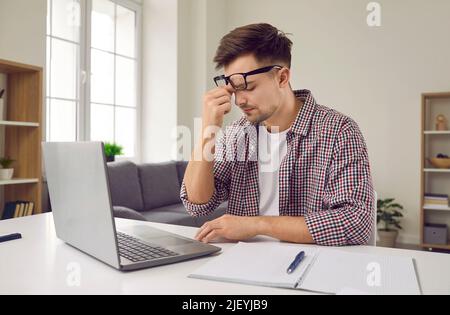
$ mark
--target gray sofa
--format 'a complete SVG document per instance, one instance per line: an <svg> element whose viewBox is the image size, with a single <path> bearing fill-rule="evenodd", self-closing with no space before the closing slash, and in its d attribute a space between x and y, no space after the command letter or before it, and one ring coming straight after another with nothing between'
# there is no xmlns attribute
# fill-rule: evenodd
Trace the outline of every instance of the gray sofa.
<svg viewBox="0 0 450 315"><path fill-rule="evenodd" d="M180 200L180 193L181 185L188 162L172 162L157 164L150 164L136 165L130 162L114 162L108 164L109 181L115 217L137 220L171 224L198 227L209 221L224 215L227 207L227 203L222 204L213 215L197 218L191 217L187 212Z"/></svg>

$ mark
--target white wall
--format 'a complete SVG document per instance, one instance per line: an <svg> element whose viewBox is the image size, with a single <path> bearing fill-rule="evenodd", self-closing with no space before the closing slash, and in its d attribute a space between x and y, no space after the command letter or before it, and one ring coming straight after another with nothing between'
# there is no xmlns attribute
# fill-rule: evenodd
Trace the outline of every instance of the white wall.
<svg viewBox="0 0 450 315"><path fill-rule="evenodd" d="M44 67L46 60L46 44L45 40L46 30L46 0L0 0L0 58Z"/></svg>
<svg viewBox="0 0 450 315"><path fill-rule="evenodd" d="M178 52L178 0L144 0L143 5L143 74L142 97L143 103L142 118L142 158L144 162L166 161L171 157L173 146L172 132L177 126Z"/></svg>
<svg viewBox="0 0 450 315"><path fill-rule="evenodd" d="M207 59L207 30L207 0L181 0L179 3L179 15L178 62L179 66L178 81L178 125L187 127L194 134L194 117L199 117L201 114L201 99L206 85L207 63L205 62ZM192 149L192 140L190 143Z"/></svg>
<svg viewBox="0 0 450 315"><path fill-rule="evenodd" d="M178 125L189 128L191 135L191 139L190 143L191 149L198 141L199 134L201 127L200 120L202 113L202 104L203 96L206 91L214 87L213 77L215 76L214 64L212 61L218 44L226 29L226 2L221 0L179 0L179 38L178 42L179 46L178 52L179 56L178 62L179 66L178 81ZM183 158L189 158L189 156Z"/></svg>
<svg viewBox="0 0 450 315"><path fill-rule="evenodd" d="M226 0L226 27L227 31L239 26L259 22L269 22L288 33L293 33L294 48L293 55L293 87L311 89L319 103L326 105L352 117L359 123L368 145L375 186L381 198L394 197L405 206L407 214L403 222L405 230L401 233L400 242L419 243L420 170L420 96L422 92L450 91L450 43L448 39L450 2L445 0L436 0L431 3L421 0L378 0L382 7L382 27L369 29L366 22L368 1L360 0L277 0ZM235 119L241 114L235 112Z"/></svg>

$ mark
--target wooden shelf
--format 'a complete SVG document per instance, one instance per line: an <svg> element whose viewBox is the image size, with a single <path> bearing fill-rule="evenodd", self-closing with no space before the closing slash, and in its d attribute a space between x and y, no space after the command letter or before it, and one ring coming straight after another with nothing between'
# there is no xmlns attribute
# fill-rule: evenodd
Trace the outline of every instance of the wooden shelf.
<svg viewBox="0 0 450 315"><path fill-rule="evenodd" d="M28 179L14 178L10 180L0 180L0 186L12 185L27 184L39 183L39 179Z"/></svg>
<svg viewBox="0 0 450 315"><path fill-rule="evenodd" d="M424 248L439 249L446 250L450 250L450 245L445 245L429 244L422 244L421 246Z"/></svg>
<svg viewBox="0 0 450 315"><path fill-rule="evenodd" d="M9 126L26 127L38 127L41 125L38 123L27 122L23 122L5 121L0 121L0 126Z"/></svg>
<svg viewBox="0 0 450 315"><path fill-rule="evenodd" d="M445 169L429 168L425 168L424 171L426 173L450 173L450 169Z"/></svg>
<svg viewBox="0 0 450 315"><path fill-rule="evenodd" d="M427 135L450 135L450 131L424 131L424 134Z"/></svg>
<svg viewBox="0 0 450 315"><path fill-rule="evenodd" d="M444 211L442 212L449 211L450 213L450 207L443 208L439 207L425 206L423 208L424 210L433 211Z"/></svg>
<svg viewBox="0 0 450 315"><path fill-rule="evenodd" d="M16 161L13 165L15 178L8 181L0 181L0 185L4 192L4 202L15 202L19 200L33 202L35 206L34 214L42 213L42 159L41 152L42 130L43 82L43 68L0 59L0 74L6 75L6 82L5 105L7 114L0 123L0 127L3 126L4 142L4 155ZM1 213L5 204L0 204Z"/></svg>

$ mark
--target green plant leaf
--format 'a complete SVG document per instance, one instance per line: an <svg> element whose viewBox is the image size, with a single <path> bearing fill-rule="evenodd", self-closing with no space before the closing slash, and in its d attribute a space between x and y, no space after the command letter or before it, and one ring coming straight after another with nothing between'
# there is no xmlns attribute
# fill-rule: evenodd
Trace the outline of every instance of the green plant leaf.
<svg viewBox="0 0 450 315"><path fill-rule="evenodd" d="M9 158L10 157L6 157L4 158L0 158L0 165L5 169L10 168L10 166L16 161Z"/></svg>
<svg viewBox="0 0 450 315"><path fill-rule="evenodd" d="M377 224L383 222L386 230L391 230L391 227L394 227L398 229L402 229L399 218L403 218L403 214L400 211L404 209L403 206L398 203L396 203L394 198L390 198L386 199L381 199L377 200Z"/></svg>
<svg viewBox="0 0 450 315"><path fill-rule="evenodd" d="M123 147L118 145L115 143L110 143L106 142L104 145L105 154L107 157L111 157L116 156L123 155Z"/></svg>

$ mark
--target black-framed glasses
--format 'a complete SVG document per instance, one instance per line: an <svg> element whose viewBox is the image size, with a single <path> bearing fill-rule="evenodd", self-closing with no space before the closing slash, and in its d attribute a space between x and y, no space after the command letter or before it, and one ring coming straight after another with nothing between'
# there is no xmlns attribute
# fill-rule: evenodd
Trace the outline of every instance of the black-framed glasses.
<svg viewBox="0 0 450 315"><path fill-rule="evenodd" d="M266 73L270 71L275 68L280 70L284 67L277 65L269 66L254 70L250 72L244 73L236 73L229 76L228 77L223 75L215 77L214 81L217 87L224 87L230 84L236 91L240 91L248 89L247 77L258 74Z"/></svg>

